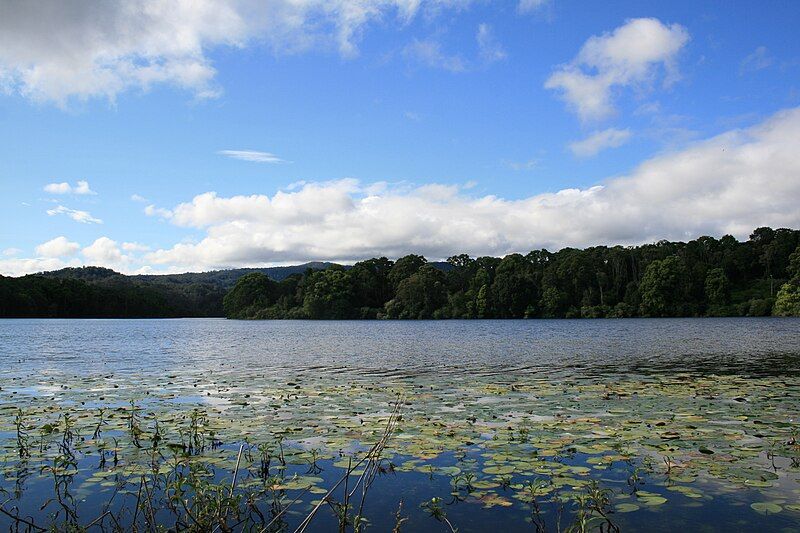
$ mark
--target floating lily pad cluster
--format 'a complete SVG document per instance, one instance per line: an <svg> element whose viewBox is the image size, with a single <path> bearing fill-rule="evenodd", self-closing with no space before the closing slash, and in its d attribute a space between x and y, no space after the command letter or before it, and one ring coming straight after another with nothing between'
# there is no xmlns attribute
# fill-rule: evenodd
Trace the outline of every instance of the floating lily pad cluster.
<svg viewBox="0 0 800 533"><path fill-rule="evenodd" d="M392 482L379 488L388 492L409 480L432 479L430 498L440 497L491 513L510 513L518 520L551 522L558 513L602 523L620 524L639 514L724 504L745 510L753 522L776 515L796 526L800 524L800 379L764 376L672 374L632 375L531 372L432 375L375 374L307 369L292 374L225 368L209 373L188 368L172 375L138 372L73 376L57 372L0 378L0 461L5 507L45 525L56 516L66 518L50 500L66 488L75 505L103 513L102 495L121 493L114 510L140 497L148 475L165 483L152 485L165 503L196 498L232 498L234 506L267 515L276 503L294 505L281 519L299 521L384 432L398 398L402 398L396 425L383 453ZM460 506L446 508L448 518L458 526ZM406 509L420 510L427 497L406 504ZM220 488L230 486L235 471L239 478L228 493Z"/></svg>

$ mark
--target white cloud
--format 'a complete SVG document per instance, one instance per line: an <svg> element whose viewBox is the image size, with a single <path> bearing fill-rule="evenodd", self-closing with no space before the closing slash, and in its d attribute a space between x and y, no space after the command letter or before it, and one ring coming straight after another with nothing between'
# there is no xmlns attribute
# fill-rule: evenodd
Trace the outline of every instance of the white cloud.
<svg viewBox="0 0 800 533"><path fill-rule="evenodd" d="M78 180L76 187L74 187L72 192L75 194L84 195L96 195L96 193L90 189L88 181L84 180Z"/></svg>
<svg viewBox="0 0 800 533"><path fill-rule="evenodd" d="M146 216L156 216L160 217L164 219L168 219L172 217L173 213L168 209L160 208L152 204L145 206L144 212Z"/></svg>
<svg viewBox="0 0 800 533"><path fill-rule="evenodd" d="M118 266L129 261L128 257L122 254L117 242L104 236L97 239L90 245L83 248L82 253L85 258L92 264L104 266Z"/></svg>
<svg viewBox="0 0 800 533"><path fill-rule="evenodd" d="M55 258L73 255L75 253L80 249L80 245L78 243L69 241L65 236L60 236L37 246L35 249L36 254L41 257Z"/></svg>
<svg viewBox="0 0 800 533"><path fill-rule="evenodd" d="M431 68L440 68L454 73L465 72L467 69L467 63L461 56L448 54L443 51L440 43L432 38L422 40L415 39L405 46L402 53L407 60L415 62Z"/></svg>
<svg viewBox="0 0 800 533"><path fill-rule="evenodd" d="M592 37L584 44L579 53L571 62L558 68L545 83L546 88L560 91L563 98L583 120L602 119L614 113L612 90L632 85L644 86L653 82L661 65L666 73L665 85L677 77L676 56L689 40L689 33L683 26L676 24L666 25L654 18L641 18L630 20L610 33Z"/></svg>
<svg viewBox="0 0 800 533"><path fill-rule="evenodd" d="M740 65L740 74L747 72L754 72L768 68L774 64L775 60L769 53L766 47L760 46L743 59Z"/></svg>
<svg viewBox="0 0 800 533"><path fill-rule="evenodd" d="M528 13L534 12L540 9L546 5L551 1L549 0L519 0L517 8L518 12L523 14Z"/></svg>
<svg viewBox="0 0 800 533"><path fill-rule="evenodd" d="M2 251L2 255L6 257L11 257L16 256L23 252L24 251L20 249L11 247L13 248L7 248Z"/></svg>
<svg viewBox="0 0 800 533"><path fill-rule="evenodd" d="M139 252L151 250L149 246L134 242L122 242L122 249L129 252Z"/></svg>
<svg viewBox="0 0 800 533"><path fill-rule="evenodd" d="M222 150L217 153L231 158L247 161L262 163L280 163L286 161L271 153L259 151L247 150Z"/></svg>
<svg viewBox="0 0 800 533"><path fill-rule="evenodd" d="M293 53L315 48L337 50L344 58L358 55L357 45L367 24L393 16L404 25L423 10L433 16L444 7L460 8L465 3L453 0L271 0L267 2L255 0L130 0L123 2L92 0L75 3L58 0L0 3L0 86L35 100L65 105L72 99L106 98L113 101L117 94L130 89L147 90L155 84L170 84L191 92L198 98L214 98L222 91L214 80L216 71L207 53L218 46L243 47L256 43L279 53Z"/></svg>
<svg viewBox="0 0 800 533"><path fill-rule="evenodd" d="M19 276L33 273L56 270L70 266L80 266L80 261L76 259L65 261L59 258L45 258L24 258L0 259L0 275L13 276Z"/></svg>
<svg viewBox="0 0 800 533"><path fill-rule="evenodd" d="M89 223L102 224L102 220L99 219L92 216L89 212L85 211L68 208L62 205L58 205L56 208L47 210L47 214L51 216L62 214L66 215L73 220L82 223Z"/></svg>
<svg viewBox="0 0 800 533"><path fill-rule="evenodd" d="M496 62L505 59L507 54L502 46L495 37L491 26L485 23L481 23L478 27L476 37L479 53L479 57L483 63L487 64Z"/></svg>
<svg viewBox="0 0 800 533"><path fill-rule="evenodd" d="M65 194L88 195L96 195L97 193L90 189L88 181L84 180L78 180L74 186L71 186L68 182L52 183L46 185L43 190L48 193L53 194Z"/></svg>
<svg viewBox="0 0 800 533"><path fill-rule="evenodd" d="M132 194L130 198L133 202L145 203L149 201L144 197L138 194Z"/></svg>
<svg viewBox="0 0 800 533"><path fill-rule="evenodd" d="M583 157L588 157L593 156L605 149L620 147L630 139L631 133L629 129L622 130L613 128L595 132L586 138L581 140L570 143L569 148L576 156Z"/></svg>
<svg viewBox="0 0 800 533"><path fill-rule="evenodd" d="M513 200L492 196L470 196L463 187L432 184L416 187L363 184L351 179L307 184L294 191L265 195L222 197L208 192L175 207L172 224L205 230L205 237L198 242L182 243L146 254L146 262L171 268L198 269L305 261L313 259L347 261L380 255L395 256L413 252L440 259L456 252L496 255L542 247L585 246L600 244L635 244L663 239L684 239L704 234L719 235L729 233L743 239L757 226L800 227L800 158L800 108L779 113L757 126L744 130L735 130L646 161L628 175L609 179L593 187L568 189Z"/></svg>
<svg viewBox="0 0 800 533"><path fill-rule="evenodd" d="M14 254L4 254L8 258L0 258L0 275L17 276L39 272L56 270L67 267L76 267L85 265L102 266L130 274L154 272L150 266L142 263L135 253L148 251L151 247L133 242L124 242L120 245L115 241L105 236L98 238L91 244L82 249L78 243L68 241L65 237L61 236L44 243L36 247L35 251L38 257L30 258L22 258L14 257L19 251ZM176 273L177 269L163 268L154 273ZM66 258L76 254L80 249L82 258Z"/></svg>
<svg viewBox="0 0 800 533"><path fill-rule="evenodd" d="M51 183L46 185L43 190L51 194L67 194L71 192L72 188L67 182L62 182L60 183Z"/></svg>
<svg viewBox="0 0 800 533"><path fill-rule="evenodd" d="M643 162L626 176L612 177L592 187L567 189L516 199L471 194L467 186L432 184L413 187L407 184L361 183L353 179L301 184L294 190L265 195L222 197L210 191L176 206L170 223L205 233L200 241L187 241L137 256L133 252L145 252L134 243L120 244L105 236L83 249L83 261L127 272L157 270L171 272L237 266L299 262L315 259L350 261L380 255L395 257L411 252L422 253L434 260L459 252L497 255L539 248L583 247L600 244L637 244L662 239L683 240L699 236L731 234L744 239L756 226L800 227L800 158L800 108L783 111L751 128L733 130ZM14 275L80 264L78 259L8 257L0 260L0 273Z"/></svg>

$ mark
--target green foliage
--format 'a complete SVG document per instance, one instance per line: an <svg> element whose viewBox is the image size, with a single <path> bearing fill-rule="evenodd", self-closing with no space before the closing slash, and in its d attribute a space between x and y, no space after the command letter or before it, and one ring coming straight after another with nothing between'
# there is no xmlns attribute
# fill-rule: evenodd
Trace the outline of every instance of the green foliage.
<svg viewBox="0 0 800 533"><path fill-rule="evenodd" d="M728 304L730 300L730 286L729 281L722 268L715 268L708 271L704 285L706 298L709 304L713 306L723 306Z"/></svg>
<svg viewBox="0 0 800 533"><path fill-rule="evenodd" d="M445 276L443 272L430 265L424 265L415 273L400 281L395 298L386 303L386 311L389 318L420 319L428 319L433 318L436 311L447 303L447 294L445 282Z"/></svg>
<svg viewBox="0 0 800 533"><path fill-rule="evenodd" d="M405 279L416 273L428 261L422 256L411 254L402 257L395 262L388 273L388 280L393 289L397 290L401 282Z"/></svg>
<svg viewBox="0 0 800 533"><path fill-rule="evenodd" d="M688 290L688 283L687 270L681 258L673 255L662 260L655 261L647 266L640 286L641 298L641 311L644 316L679 316L683 310Z"/></svg>
<svg viewBox="0 0 800 533"><path fill-rule="evenodd" d="M352 305L353 297L352 283L349 275L341 266L335 266L326 270L313 272L307 278L304 287L303 309L308 318L315 319L341 319L354 318L355 313Z"/></svg>
<svg viewBox="0 0 800 533"><path fill-rule="evenodd" d="M220 316L243 319L503 318L616 318L640 316L743 316L796 315L800 269L800 230L757 228L748 241L740 242L731 236L699 238L685 243L662 241L635 247L599 246L585 249L535 250L525 255L511 254L503 258L454 255L443 263L430 263L420 255L407 255L394 262L384 257L361 261L350 267L324 263L257 269L244 269L174 275L127 276L99 267L74 268L18 278L0 277L0 317L141 317Z"/></svg>
<svg viewBox="0 0 800 533"><path fill-rule="evenodd" d="M775 316L789 316L800 317L800 279L785 283L779 291L772 311Z"/></svg>
<svg viewBox="0 0 800 533"><path fill-rule="evenodd" d="M223 308L227 316L234 318L245 318L261 309L271 306L277 297L278 290L277 283L261 273L252 273L242 276L233 289L226 294L223 301Z"/></svg>
<svg viewBox="0 0 800 533"><path fill-rule="evenodd" d="M798 246L788 259L787 272L792 278L779 289L772 312L775 316L789 316L800 317L800 246Z"/></svg>
<svg viewBox="0 0 800 533"><path fill-rule="evenodd" d="M520 254L511 254L502 259L496 270L495 277L492 287L492 293L494 294L495 314L498 318L522 318L531 303L538 300L538 293L537 274L533 265Z"/></svg>
<svg viewBox="0 0 800 533"><path fill-rule="evenodd" d="M331 267L323 271L310 271L279 283L279 302L260 310L245 310L246 318L394 318L403 319L440 318L620 318L640 316L766 316L773 312L776 288L785 282L782 276L800 273L800 230L758 228L746 243L727 235L720 239L705 236L686 243L662 241L637 247L593 247L582 250L566 248L554 253L537 249L525 255L511 254L503 258L489 257L472 258L465 254L451 256L446 263L429 263L420 255L408 255L394 262L384 257L358 262L352 267ZM774 313L792 314L792 285L780 291ZM227 316L242 316L233 309Z"/></svg>

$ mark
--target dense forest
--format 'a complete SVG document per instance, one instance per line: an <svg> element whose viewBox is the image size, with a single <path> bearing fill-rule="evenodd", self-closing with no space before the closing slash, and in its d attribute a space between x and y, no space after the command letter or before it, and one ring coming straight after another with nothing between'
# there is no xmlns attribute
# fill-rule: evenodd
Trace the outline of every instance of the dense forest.
<svg viewBox="0 0 800 533"><path fill-rule="evenodd" d="M384 258L371 259L348 266L325 263L180 274L127 276L101 267L71 268L14 278L0 276L0 317L194 317L336 319L382 318L579 318L653 316L800 316L800 230L759 228L743 243L728 235L719 239L705 236L686 243L665 241L634 247L591 247L583 250L568 248L555 252L540 250L498 258L456 255L443 262L429 262L422 256L408 255L395 261Z"/></svg>
<svg viewBox="0 0 800 533"><path fill-rule="evenodd" d="M225 270L199 273L160 275L139 275L127 276L106 268L98 267L69 268L16 278L0 276L0 317L130 318L141 317L223 317L222 301L226 292L246 273L259 272L277 280L312 269L327 268L331 263L309 263L296 266Z"/></svg>
<svg viewBox="0 0 800 533"><path fill-rule="evenodd" d="M223 300L226 317L244 319L341 319L538 318L567 318L701 316L765 316L773 314L800 316L800 230L757 228L745 243L731 237L702 237L689 242L661 242L634 247L601 246L584 249L565 248L557 252L536 249L525 255L511 254L503 258L457 255L449 258L445 267L428 263L424 257L410 254L395 261L382 257L359 262L348 268L336 265L289 276L278 282L261 273L245 274Z"/></svg>

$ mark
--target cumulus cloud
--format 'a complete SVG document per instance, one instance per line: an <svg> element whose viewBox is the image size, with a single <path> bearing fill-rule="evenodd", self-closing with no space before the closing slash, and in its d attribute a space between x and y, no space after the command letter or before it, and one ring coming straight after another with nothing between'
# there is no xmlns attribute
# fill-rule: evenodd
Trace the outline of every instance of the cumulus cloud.
<svg viewBox="0 0 800 533"><path fill-rule="evenodd" d="M71 192L72 188L69 183L65 182L59 183L51 183L46 185L43 190L51 194L66 194Z"/></svg>
<svg viewBox="0 0 800 533"><path fill-rule="evenodd" d="M53 216L63 214L67 216L73 220L82 223L93 224L103 224L102 220L94 217L87 211L72 209L59 204L56 208L45 211L49 216Z"/></svg>
<svg viewBox="0 0 800 533"><path fill-rule="evenodd" d="M139 252L151 250L149 246L135 242L122 242L122 249L129 252Z"/></svg>
<svg viewBox="0 0 800 533"><path fill-rule="evenodd" d="M129 274L147 273L153 270L149 265L141 264L139 253L148 251L151 247L133 242L124 242L120 244L111 238L104 236L97 239L91 244L83 248L77 243L60 236L41 244L34 249L38 257L26 258L17 257L19 250L14 254L5 254L6 258L0 258L0 275L17 276L39 272L57 270L62 268L89 265L106 267ZM174 273L178 270L167 267L160 269L158 273ZM80 250L82 257L75 257Z"/></svg>
<svg viewBox="0 0 800 533"><path fill-rule="evenodd" d="M65 105L70 99L84 100L98 96L113 100L119 93L132 88L146 90L157 84L171 84L191 92L198 98L214 98L222 91L214 80L216 71L207 53L216 46L242 47L257 43L280 53L291 53L316 48L337 50L344 58L358 55L357 45L367 24L393 16L403 25L423 10L433 13L449 5L460 6L463 2L444 0L271 0L267 2L255 0L132 0L121 2L90 0L75 3L56 0L29 2L11 0L0 4L0 86L35 100Z"/></svg>
<svg viewBox="0 0 800 533"><path fill-rule="evenodd" d="M517 199L470 195L464 187L432 184L412 188L365 184L352 179L306 184L295 190L266 195L221 197L209 191L175 207L171 224L206 231L201 241L155 250L144 256L149 264L196 269L306 261L311 259L349 261L378 255L397 256L416 251L438 259L457 252L498 255L542 247L585 246L600 244L635 244L663 239L684 239L706 234L716 235L731 234L744 239L755 226L800 227L800 160L795 156L800 148L800 108L781 112L753 128L732 131L646 161L628 175L612 178L591 187L569 189Z"/></svg>
<svg viewBox="0 0 800 533"><path fill-rule="evenodd" d="M602 119L614 113L613 90L629 86L645 86L653 82L661 69L666 72L664 84L668 84L677 77L676 59L679 52L689 40L689 32L679 24L667 25L654 18L640 18L630 20L610 33L592 37L585 43L576 57L569 63L558 68L545 83L546 88L559 91L563 98L582 120Z"/></svg>
<svg viewBox="0 0 800 533"><path fill-rule="evenodd" d="M128 262L130 257L123 255L117 242L105 236L97 239L90 245L83 248L82 253L85 258L92 264L106 266L117 266Z"/></svg>
<svg viewBox="0 0 800 533"><path fill-rule="evenodd" d="M88 195L96 195L96 192L90 189L88 181L84 180L78 180L74 186L70 185L68 182L52 183L46 185L43 189L46 192L52 194L65 194Z"/></svg>
<svg viewBox="0 0 800 533"><path fill-rule="evenodd" d="M40 272L56 270L70 266L80 266L80 261L76 259L65 261L60 258L52 258L40 257L38 258L22 258L0 259L0 275L11 276L17 276Z"/></svg>
<svg viewBox="0 0 800 533"><path fill-rule="evenodd" d="M60 236L39 245L35 249L36 254L41 257L52 258L56 258L73 255L80 249L80 245L76 242L71 242L65 236Z"/></svg>
<svg viewBox="0 0 800 533"><path fill-rule="evenodd" d="M251 162L266 163L280 163L285 161L272 153L259 151L247 150L222 150L217 153L234 159L237 159Z"/></svg>
<svg viewBox="0 0 800 533"><path fill-rule="evenodd" d="M353 179L298 184L296 188L269 194L224 197L208 191L174 207L168 223L204 234L202 238L147 252L134 243L119 243L104 236L82 250L82 258L0 258L0 273L14 275L86 263L109 267L124 271L179 271L298 262L315 259L347 262L379 255L395 257L415 251L436 260L458 252L497 255L540 248L582 247L600 244L638 244L663 239L683 240L703 235L731 234L742 239L758 226L800 227L800 158L800 108L782 111L752 128L732 130L645 161L627 175L613 177L587 188L572 188L516 199L475 195L468 186L433 184L417 186L359 182Z"/></svg>
<svg viewBox="0 0 800 533"><path fill-rule="evenodd" d="M593 156L605 149L610 148L615 148L623 145L629 140L631 133L629 129L622 130L613 128L595 132L582 140L570 143L569 148L576 156L583 157L588 157Z"/></svg>

